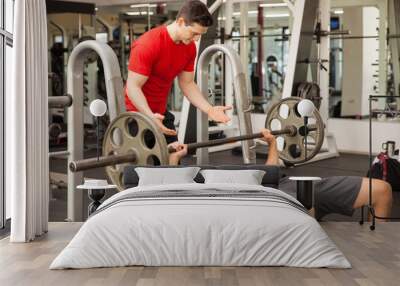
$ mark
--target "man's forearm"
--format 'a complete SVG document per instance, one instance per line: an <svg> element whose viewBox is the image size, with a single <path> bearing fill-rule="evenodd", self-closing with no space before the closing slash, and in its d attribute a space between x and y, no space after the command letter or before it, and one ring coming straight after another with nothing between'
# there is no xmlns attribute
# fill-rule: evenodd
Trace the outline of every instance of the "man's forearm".
<svg viewBox="0 0 400 286"><path fill-rule="evenodd" d="M209 109L213 106L209 103L201 92L198 86L193 82L184 86L181 86L181 89L184 94L192 104L203 112L208 114Z"/></svg>
<svg viewBox="0 0 400 286"><path fill-rule="evenodd" d="M179 165L179 163L180 159L178 157L171 155L169 157L169 165L171 166L175 166Z"/></svg>
<svg viewBox="0 0 400 286"><path fill-rule="evenodd" d="M134 86L129 87L129 84L128 86L128 96L131 101L132 101L139 112L144 114L150 117L153 117L153 113L149 106L146 98L145 97L141 88Z"/></svg>
<svg viewBox="0 0 400 286"><path fill-rule="evenodd" d="M268 165L279 165L279 156L277 147L277 143L275 142L268 144L269 149L268 150L268 157L265 164Z"/></svg>

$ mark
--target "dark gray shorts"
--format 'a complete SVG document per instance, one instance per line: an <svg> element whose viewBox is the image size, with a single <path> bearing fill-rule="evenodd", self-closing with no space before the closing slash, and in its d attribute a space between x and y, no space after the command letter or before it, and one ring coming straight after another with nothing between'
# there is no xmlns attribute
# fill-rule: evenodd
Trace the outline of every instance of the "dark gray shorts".
<svg viewBox="0 0 400 286"><path fill-rule="evenodd" d="M356 199L360 191L362 181L362 177L350 176L335 176L333 177L328 177L314 183L315 207L316 219L320 219L324 216L331 213L335 213L352 216L354 211L353 206ZM296 182L289 180L289 177L283 177L280 181L279 189L296 198Z"/></svg>

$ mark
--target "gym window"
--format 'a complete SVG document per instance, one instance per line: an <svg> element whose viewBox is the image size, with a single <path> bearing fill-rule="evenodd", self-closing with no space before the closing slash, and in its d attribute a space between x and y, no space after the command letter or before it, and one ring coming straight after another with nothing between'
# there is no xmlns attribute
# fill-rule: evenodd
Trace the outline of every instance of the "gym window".
<svg viewBox="0 0 400 286"><path fill-rule="evenodd" d="M5 101L11 92L11 69L13 64L12 61L13 36L14 6L14 0L0 0L0 230L0 237L4 231L4 227L9 226L10 210L10 194L6 192L5 183L5 146L4 142L5 114Z"/></svg>

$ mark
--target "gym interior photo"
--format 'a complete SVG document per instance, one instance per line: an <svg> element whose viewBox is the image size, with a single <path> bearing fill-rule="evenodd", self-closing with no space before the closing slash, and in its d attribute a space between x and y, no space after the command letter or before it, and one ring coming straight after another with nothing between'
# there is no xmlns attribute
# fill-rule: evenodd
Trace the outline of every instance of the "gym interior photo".
<svg viewBox="0 0 400 286"><path fill-rule="evenodd" d="M125 285L148 286L211 285L248 286L259 285L399 285L400 253L400 0L14 0L0 0L0 285Z"/></svg>

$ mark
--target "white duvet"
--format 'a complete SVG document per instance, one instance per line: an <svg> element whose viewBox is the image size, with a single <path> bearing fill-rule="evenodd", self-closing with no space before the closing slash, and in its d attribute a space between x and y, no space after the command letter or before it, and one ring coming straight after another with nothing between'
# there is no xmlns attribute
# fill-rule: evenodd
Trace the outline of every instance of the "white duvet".
<svg viewBox="0 0 400 286"><path fill-rule="evenodd" d="M278 266L350 268L350 264L342 253L330 239L315 219L301 210L297 201L279 190L252 185L212 184L183 184L132 188L117 194L105 201L100 207L97 213L87 220L72 240L51 264L50 269L106 267L126 266L131 265L160 266ZM180 197L178 193L187 191L205 193L228 192L249 193L250 197L220 196L207 196L199 197L187 195ZM170 191L177 190L178 195L171 197L129 198L141 194ZM251 191L265 192L271 198L251 197Z"/></svg>

